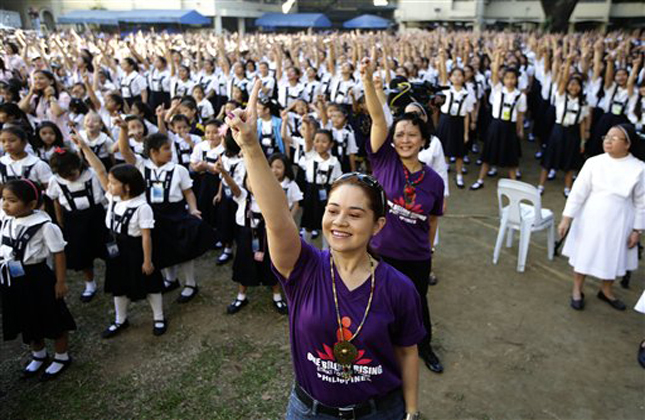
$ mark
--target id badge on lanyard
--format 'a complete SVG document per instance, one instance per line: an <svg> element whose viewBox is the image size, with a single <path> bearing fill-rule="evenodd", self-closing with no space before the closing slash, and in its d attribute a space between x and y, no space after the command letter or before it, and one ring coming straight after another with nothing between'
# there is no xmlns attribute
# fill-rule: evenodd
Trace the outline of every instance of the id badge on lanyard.
<svg viewBox="0 0 645 420"><path fill-rule="evenodd" d="M112 240L106 244L106 248L109 259L113 259L119 256L120 254L118 243L117 244L116 240Z"/></svg>
<svg viewBox="0 0 645 420"><path fill-rule="evenodd" d="M623 114L623 104L621 103L613 102L611 108L611 113L618 116Z"/></svg>
<svg viewBox="0 0 645 420"><path fill-rule="evenodd" d="M14 260L10 260L7 264L10 275L12 278L16 278L24 276L25 274L24 268L21 261Z"/></svg>
<svg viewBox="0 0 645 420"><path fill-rule="evenodd" d="M163 203L164 201L164 191L163 182L156 181L158 182L152 182L151 193L151 203Z"/></svg>
<svg viewBox="0 0 645 420"><path fill-rule="evenodd" d="M261 142L262 145L265 146L270 146L272 142L272 138L270 137L264 137L263 135Z"/></svg>
<svg viewBox="0 0 645 420"><path fill-rule="evenodd" d="M505 106L503 108L501 119L505 121L511 121L511 110Z"/></svg>
<svg viewBox="0 0 645 420"><path fill-rule="evenodd" d="M328 196L327 191L325 188L321 188L318 190L319 200L320 201L327 201Z"/></svg>

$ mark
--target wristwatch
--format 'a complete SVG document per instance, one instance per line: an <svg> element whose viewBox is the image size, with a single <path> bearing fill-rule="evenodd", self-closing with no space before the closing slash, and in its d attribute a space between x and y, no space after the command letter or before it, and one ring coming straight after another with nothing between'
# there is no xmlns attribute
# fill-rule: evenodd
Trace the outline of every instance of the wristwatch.
<svg viewBox="0 0 645 420"><path fill-rule="evenodd" d="M420 418L420 413L418 412L414 413L406 413L406 418L405 416L404 420L419 420Z"/></svg>

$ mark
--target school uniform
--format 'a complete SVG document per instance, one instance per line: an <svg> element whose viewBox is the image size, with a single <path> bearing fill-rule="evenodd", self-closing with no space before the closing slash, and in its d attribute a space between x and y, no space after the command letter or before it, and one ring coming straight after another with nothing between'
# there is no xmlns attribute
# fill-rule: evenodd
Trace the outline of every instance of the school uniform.
<svg viewBox="0 0 645 420"><path fill-rule="evenodd" d="M606 92L605 90L604 96L599 103L599 107L602 109L603 113L592 131L591 136L585 147L585 154L590 157L603 153L602 141L602 137L607 134L610 128L616 125L629 122L627 116L628 105L630 97L627 89L619 86L614 82Z"/></svg>
<svg viewBox="0 0 645 420"><path fill-rule="evenodd" d="M308 103L311 104L315 103L319 94L322 92L322 87L321 82L317 80L313 80L305 83L305 87L302 95L302 99Z"/></svg>
<svg viewBox="0 0 645 420"><path fill-rule="evenodd" d="M31 215L19 218L6 216L3 212L0 216L2 241L0 247L0 297L2 304L2 317L3 337L5 341L14 340L20 333L25 344L46 338L57 339L65 332L76 329L76 324L63 299L56 299L55 292L56 276L48 264L53 254L63 252L66 244L60 229L52 223L51 218L44 212L34 211Z"/></svg>
<svg viewBox="0 0 645 420"><path fill-rule="evenodd" d="M302 192L296 181L290 179L285 177L280 184L287 198L288 204L289 209L291 210L295 204L301 201L304 197Z"/></svg>
<svg viewBox="0 0 645 420"><path fill-rule="evenodd" d="M342 175L341 165L338 159L332 155L327 160L323 160L321 156L316 152L312 150L305 154L302 170L304 171L306 184L305 188L303 208L303 213L301 221L301 226L308 230L320 230L322 227L322 218L327 201L331 185L333 181Z"/></svg>
<svg viewBox="0 0 645 420"><path fill-rule="evenodd" d="M640 95L634 95L630 102L628 117L630 121L635 127L639 138L633 141L639 142L631 148L633 155L643 161L645 161L645 97Z"/></svg>
<svg viewBox="0 0 645 420"><path fill-rule="evenodd" d="M240 186L241 194L233 199L237 204L235 219L237 226L236 235L236 252L233 264L233 281L244 286L273 286L277 284L277 279L272 271L266 232L266 226L258 205L254 197L245 189ZM255 257L260 255L262 252L260 261Z"/></svg>
<svg viewBox="0 0 645 420"><path fill-rule="evenodd" d="M105 287L105 291L112 294L116 297L124 296L133 301L144 299L148 294L161 293L163 286L163 280L157 262L153 263L155 268L153 274L147 275L142 272L144 257L142 238L142 229L155 229L155 219L152 208L147 202L144 194L128 200L122 200L107 193L108 209L104 222L110 232L108 241L105 246L107 251ZM153 241L153 260L159 249Z"/></svg>
<svg viewBox="0 0 645 420"><path fill-rule="evenodd" d="M96 258L105 258L105 246L107 232L103 222L105 218L104 197L103 190L97 175L92 169L85 169L77 180L69 181L57 175L52 177L48 186L46 193L51 200L58 200L62 209L63 221L62 231L67 244L65 249L67 268L78 271L92 268Z"/></svg>
<svg viewBox="0 0 645 420"><path fill-rule="evenodd" d="M562 95L555 93L556 122L552 129L547 148L542 160L542 167L548 170L552 169L566 171L577 170L582 166L581 141L580 124L588 114L588 107L583 101L581 97L573 98L566 92Z"/></svg>
<svg viewBox="0 0 645 420"><path fill-rule="evenodd" d="M172 162L180 165L186 168L189 168L190 158L193 150L189 144L179 135L168 131L168 136L172 142L171 146L173 153ZM195 146L201 142L201 138L196 135L190 134L191 139Z"/></svg>
<svg viewBox="0 0 645 420"><path fill-rule="evenodd" d="M195 174L197 188L194 188L196 195L197 205L202 214L202 219L208 223L211 227L216 228L216 208L213 203L213 198L217 195L220 184L220 179L218 175L207 171ZM208 141L204 141L196 145L191 155L190 161L193 165L201 162L205 162L212 165L216 163L225 150L221 144L213 149Z"/></svg>
<svg viewBox="0 0 645 420"><path fill-rule="evenodd" d="M278 152L285 153L285 147L281 135L281 127L282 121L279 117L272 116L270 120L264 120L258 117L257 124L257 133L262 149L267 157Z"/></svg>
<svg viewBox="0 0 645 420"><path fill-rule="evenodd" d="M80 131L79 134L81 138L101 161L108 171L109 171L113 164L111 156L112 156L111 150L114 145L114 141L104 132L100 132L96 138L90 140L86 131Z"/></svg>
<svg viewBox="0 0 645 420"><path fill-rule="evenodd" d="M503 167L515 167L519 166L520 146L519 139L516 132L516 123L519 112L525 112L527 108L526 99L525 95L519 90L515 89L511 92L499 83L492 88L490 101L492 106L492 120L487 133L487 138L481 156L482 160L488 164Z"/></svg>
<svg viewBox="0 0 645 420"><path fill-rule="evenodd" d="M343 172L344 173L351 172L350 160L349 156L358 154L358 145L357 147L354 131L350 124L346 123L342 128L338 129L332 126L331 130L334 142L335 142L331 150L332 155L338 158Z"/></svg>
<svg viewBox="0 0 645 420"><path fill-rule="evenodd" d="M289 83L286 79L284 79L278 83L278 102L282 108L288 108L291 104L297 100L302 98L305 88L303 84L299 82L294 86Z"/></svg>
<svg viewBox="0 0 645 420"><path fill-rule="evenodd" d="M136 101L141 100L141 94L147 87L147 83L145 78L136 71L133 71L128 74L124 75L120 82L120 87L121 94L124 100L131 106Z"/></svg>
<svg viewBox="0 0 645 420"><path fill-rule="evenodd" d="M248 86L251 81L245 78L239 78L235 75L234 75L227 79L226 96L230 99L232 99L232 95L233 87L237 87L243 91L249 92Z"/></svg>
<svg viewBox="0 0 645 420"><path fill-rule="evenodd" d="M467 151L466 144L464 141L465 132L464 123L466 115L474 109L475 98L464 86L459 91L452 86L441 93L447 98L441 108L441 114L437 131L437 135L442 143L445 155L449 157L462 158L466 155Z"/></svg>
<svg viewBox="0 0 645 420"><path fill-rule="evenodd" d="M37 157L29 154L23 158L16 161L11 158L9 154L0 157L0 183L5 184L11 180L24 179L28 179L32 181L37 182L42 185L47 184L52 176L52 172L48 164Z"/></svg>
<svg viewBox="0 0 645 420"><path fill-rule="evenodd" d="M170 84L170 97L172 98L177 96L182 97L186 96L191 95L193 87L195 86L195 82L190 79L185 80L181 80L178 76L172 76Z"/></svg>
<svg viewBox="0 0 645 420"><path fill-rule="evenodd" d="M262 85L262 89L267 89L266 94L261 90L259 94L259 99L272 99L276 95L275 84L276 84L274 75L269 74L268 75L260 78Z"/></svg>
<svg viewBox="0 0 645 420"><path fill-rule="evenodd" d="M192 188L193 182L186 168L173 162L169 162L158 168L151 160L138 158L136 165L143 175L146 185L145 197L153 209L155 217L155 228L153 232L153 247L156 251L154 263L159 269L170 267L181 263L190 261L202 255L211 248L215 240L213 231L208 225L198 218L189 214L183 192Z"/></svg>
<svg viewBox="0 0 645 420"><path fill-rule="evenodd" d="M148 73L148 84L150 88L150 93L148 103L153 110L162 104L167 108L170 106L171 79L170 72L167 68L160 70L154 67L153 70Z"/></svg>
<svg viewBox="0 0 645 420"><path fill-rule="evenodd" d="M352 100L350 94L350 92L356 88L357 84L356 80L352 78L348 80L344 80L339 76L332 78L330 86L330 98L331 102L348 106L352 104Z"/></svg>
<svg viewBox="0 0 645 420"><path fill-rule="evenodd" d="M214 111L212 103L206 98L203 98L197 105L197 113L199 121L203 123L214 116Z"/></svg>
<svg viewBox="0 0 645 420"><path fill-rule="evenodd" d="M233 199L233 195L230 186L221 178L222 186L222 194L221 199L216 208L216 228L218 239L224 243L230 243L234 240L236 223L235 222L235 217L237 209L237 204ZM222 163L224 168L233 179L238 186L242 187L246 173L243 159L239 156L230 157L223 153L222 158Z"/></svg>
<svg viewBox="0 0 645 420"><path fill-rule="evenodd" d="M228 99L227 92L227 78L225 74L219 69L218 69L216 77L212 79L210 86L207 88L206 95L209 96L211 91L214 92L214 96L212 96L210 100L213 105L215 115L219 115L220 109L225 104Z"/></svg>
<svg viewBox="0 0 645 420"><path fill-rule="evenodd" d="M201 86L205 94L212 81L212 80L216 78L216 76L215 72L209 74L202 70L197 76L194 80L196 84L197 85ZM188 94L192 95L192 91Z"/></svg>

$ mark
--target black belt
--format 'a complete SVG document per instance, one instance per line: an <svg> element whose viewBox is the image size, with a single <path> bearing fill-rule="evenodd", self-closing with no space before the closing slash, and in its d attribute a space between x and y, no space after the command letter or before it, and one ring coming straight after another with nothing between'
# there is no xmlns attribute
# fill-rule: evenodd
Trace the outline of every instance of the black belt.
<svg viewBox="0 0 645 420"><path fill-rule="evenodd" d="M296 395L300 401L310 409L314 409L314 404L317 403L316 408L316 412L334 417L339 419L352 420L357 420L373 413L373 407L376 412L387 410L392 407L399 397L403 397L401 388L397 388L381 398L374 398L352 407L343 408L339 408L327 406L315 400L310 396L296 383L294 389Z"/></svg>

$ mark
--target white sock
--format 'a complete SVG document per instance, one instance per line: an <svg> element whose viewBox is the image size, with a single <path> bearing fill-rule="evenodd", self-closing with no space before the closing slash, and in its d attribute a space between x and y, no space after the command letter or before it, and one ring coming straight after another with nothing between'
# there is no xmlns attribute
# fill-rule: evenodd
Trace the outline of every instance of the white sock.
<svg viewBox="0 0 645 420"><path fill-rule="evenodd" d="M34 372L38 370L42 365L45 362L41 361L33 360L26 366L25 370L30 372ZM39 351L32 351L32 354L34 358L45 358L47 354L45 348L44 348Z"/></svg>
<svg viewBox="0 0 645 420"><path fill-rule="evenodd" d="M191 286L196 287L194 260L192 260L185 263L179 265L179 269L181 272L184 282L184 286ZM191 296L194 292L194 288L184 287L181 294L185 296Z"/></svg>
<svg viewBox="0 0 645 420"><path fill-rule="evenodd" d="M53 361L48 367L46 370L46 373L51 374L55 374L59 372L64 366L64 365L55 361ZM69 360L69 357L67 352L63 353L55 353L55 359L65 361Z"/></svg>
<svg viewBox="0 0 645 420"><path fill-rule="evenodd" d="M459 182L463 182L463 175L459 174L458 173L456 177Z"/></svg>
<svg viewBox="0 0 645 420"><path fill-rule="evenodd" d="M85 295L90 295L96 292L97 288L97 285L95 281L93 280L91 281L86 281L85 284L85 289L83 293Z"/></svg>
<svg viewBox="0 0 645 420"><path fill-rule="evenodd" d="M232 254L233 251L232 248L227 246L227 248L226 246L223 252L227 254Z"/></svg>
<svg viewBox="0 0 645 420"><path fill-rule="evenodd" d="M277 302L282 301L282 297L280 293L273 293L273 300Z"/></svg>
<svg viewBox="0 0 645 420"><path fill-rule="evenodd" d="M170 285L170 284L174 283L177 278L177 266L172 266L162 270L162 274L165 280L166 286Z"/></svg>
<svg viewBox="0 0 645 420"><path fill-rule="evenodd" d="M161 293L155 293L153 294L148 294L147 299L150 305L153 312L153 321L164 321L163 306L163 301ZM162 325L157 326L161 327Z"/></svg>
<svg viewBox="0 0 645 420"><path fill-rule="evenodd" d="M116 317L115 322L118 324L123 324L127 319L127 313L129 301L128 297L122 296L115 296L114 298Z"/></svg>
<svg viewBox="0 0 645 420"><path fill-rule="evenodd" d="M246 295L247 294L239 292L237 296L237 300L244 301L246 299Z"/></svg>

